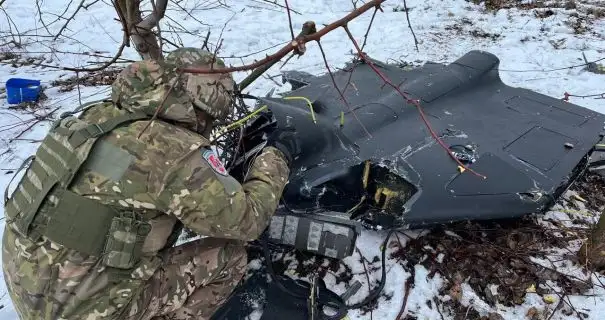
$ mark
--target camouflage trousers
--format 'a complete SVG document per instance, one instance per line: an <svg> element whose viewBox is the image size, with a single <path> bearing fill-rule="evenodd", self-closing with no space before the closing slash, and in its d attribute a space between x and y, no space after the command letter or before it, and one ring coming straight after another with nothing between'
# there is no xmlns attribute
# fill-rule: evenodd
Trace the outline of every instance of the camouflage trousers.
<svg viewBox="0 0 605 320"><path fill-rule="evenodd" d="M229 240L210 238L205 238L168 249L163 255L165 262L148 281L138 299L133 302L130 307L130 312L126 318L130 320L164 320L198 319L205 320L209 319L228 297L245 273L247 264L247 256L243 243Z"/></svg>

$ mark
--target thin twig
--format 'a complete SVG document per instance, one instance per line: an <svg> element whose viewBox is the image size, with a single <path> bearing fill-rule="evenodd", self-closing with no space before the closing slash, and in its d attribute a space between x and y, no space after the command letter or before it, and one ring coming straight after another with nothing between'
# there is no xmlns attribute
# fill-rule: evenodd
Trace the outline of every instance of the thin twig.
<svg viewBox="0 0 605 320"><path fill-rule="evenodd" d="M173 4L178 7L184 12L188 15L187 16L191 18L198 23L205 26L210 26L209 24L205 23L204 23L196 17L188 10L182 6L181 7L180 1L171 1L172 3ZM207 7L206 9L208 9ZM193 11L192 9L191 11Z"/></svg>
<svg viewBox="0 0 605 320"><path fill-rule="evenodd" d="M365 48L368 37L370 31L374 20L377 12L379 11L378 6L374 11L372 15L371 19L365 34L364 36L364 40L362 45L361 48L362 52L364 48Z"/></svg>
<svg viewBox="0 0 605 320"><path fill-rule="evenodd" d="M76 80L78 95L79 104L80 106L82 105L81 92L80 85L80 81L79 72L76 72Z"/></svg>
<svg viewBox="0 0 605 320"><path fill-rule="evenodd" d="M605 60L605 57L586 63L578 64L565 67L562 67L550 69L527 69L523 70L517 69L500 69L499 67L498 71L505 72L515 72L519 73L532 72L541 72L545 73L559 71L577 68L580 67L584 67L590 64L599 62Z"/></svg>
<svg viewBox="0 0 605 320"><path fill-rule="evenodd" d="M93 0L92 2L88 4L83 6L84 9L87 10L92 6L100 1L101 0Z"/></svg>
<svg viewBox="0 0 605 320"><path fill-rule="evenodd" d="M285 44L286 43L291 42L289 41L284 41L286 42L281 42L263 49L258 50L258 51L247 53L243 55L237 56L218 56L218 58L225 59L235 59L246 58L272 49Z"/></svg>
<svg viewBox="0 0 605 320"><path fill-rule="evenodd" d="M212 62L210 66L210 70L214 70L214 65L217 55L217 54L221 47L223 42L223 38L222 37L225 29L229 22L235 17L236 13L234 13L225 23L222 28L220 32L214 52L212 56Z"/></svg>
<svg viewBox="0 0 605 320"><path fill-rule="evenodd" d="M201 47L201 48L206 50L209 51L208 44L209 39L211 32L209 29L208 31L205 38L203 43Z"/></svg>
<svg viewBox="0 0 605 320"><path fill-rule="evenodd" d="M418 45L419 43L416 36L411 24L409 16L409 10L407 6L406 0L403 0L404 8L409 29L410 29L413 36L415 45L416 51L419 51Z"/></svg>
<svg viewBox="0 0 605 320"><path fill-rule="evenodd" d="M301 36L285 46L275 53L253 63L245 65L218 69L202 68L184 68L182 71L189 73L205 74L214 73L228 73L242 71L247 71L256 68L272 61L279 60L291 52L299 48L306 43L312 41L317 41L326 34L340 27L346 26L346 24L362 14L386 1L387 0L373 0L355 10L344 17L326 26L317 32L307 36Z"/></svg>
<svg viewBox="0 0 605 320"><path fill-rule="evenodd" d="M22 35L17 26L11 17L2 6L0 6L0 10L2 10L6 17L8 21L9 31L13 41L13 43L17 44L18 43L19 48L22 44L22 38L21 40ZM15 34L12 30L14 26L18 40L15 38Z"/></svg>
<svg viewBox="0 0 605 320"><path fill-rule="evenodd" d="M363 266L367 281L368 287L368 292L371 292L371 286L368 269L367 270L366 263L367 259L365 257L361 252L362 251L358 248L356 248L356 250L360 256ZM370 320L373 320L373 310L370 310Z"/></svg>
<svg viewBox="0 0 605 320"><path fill-rule="evenodd" d="M35 3L37 8L37 12L39 16L39 19L45 29L48 34L52 34L51 33L47 25L43 19L42 14L42 10L40 6L40 0L36 0ZM1 3L0 5L1 7Z"/></svg>
<svg viewBox="0 0 605 320"><path fill-rule="evenodd" d="M560 298L557 304L553 310L553 311L546 320L551 320L551 319L557 312L557 310L563 302L562 298L561 300Z"/></svg>
<svg viewBox="0 0 605 320"><path fill-rule="evenodd" d="M414 281L413 276L411 276L406 279L405 286L405 292L401 309L396 318L396 320L403 320L402 316L405 312L405 310L411 289L413 281Z"/></svg>
<svg viewBox="0 0 605 320"><path fill-rule="evenodd" d="M278 1L273 1L273 2L266 0L256 1L258 0L253 0L251 1L258 2L262 2L275 5L282 8L286 8L284 6L278 3L276 2ZM296 14L301 15L301 13L295 10L291 9L290 10L290 11Z"/></svg>
<svg viewBox="0 0 605 320"><path fill-rule="evenodd" d="M433 299L433 303L434 303L437 310L442 320L444 320L445 319L441 310L439 307L439 303L438 305L437 300L434 296Z"/></svg>
<svg viewBox="0 0 605 320"><path fill-rule="evenodd" d="M65 15L69 10L71 7L74 0L70 0L68 4L65 7L64 11L61 13L57 15L52 13L46 13L48 14L53 15L57 18L48 24L48 26L52 25L61 20L66 20ZM49 34L50 35L53 37L54 37L51 33L50 31ZM43 12L40 12L40 17L42 13Z"/></svg>
<svg viewBox="0 0 605 320"><path fill-rule="evenodd" d="M60 29L56 35L54 36L53 41L56 41L63 32L67 27L70 22L74 19L77 14L83 7L85 0L81 0L81 2L80 2L75 10Z"/></svg>
<svg viewBox="0 0 605 320"><path fill-rule="evenodd" d="M84 68L62 67L56 66L39 63L33 66L38 66L52 68L66 71L81 72L94 72L103 70L107 68L116 62L120 57L122 53L128 42L126 36L125 34L123 41L113 58L102 65L97 67L89 68Z"/></svg>
<svg viewBox="0 0 605 320"><path fill-rule="evenodd" d="M13 142L14 140L19 138L22 136L36 125L41 122L48 119L50 116L61 108L61 106L60 106L50 111L50 112L43 116L36 119L31 119L31 124L14 137L9 140L9 143Z"/></svg>
<svg viewBox="0 0 605 320"><path fill-rule="evenodd" d="M295 39L295 35L293 29L292 20L290 11L290 7L287 0L284 0L288 17L289 24L289 28L291 33L291 37L294 42Z"/></svg>
<svg viewBox="0 0 605 320"><path fill-rule="evenodd" d="M212 61L211 66L210 68L212 69L214 65L218 51L219 51L223 43L223 39L219 39L219 43L218 44L215 48L214 52L212 56Z"/></svg>
<svg viewBox="0 0 605 320"><path fill-rule="evenodd" d="M345 97L343 93L339 88L334 77L332 72L328 64L326 56L320 41L316 41L318 45L324 61L325 66L331 78L334 87L339 94L341 99L346 106L347 108L359 123L370 139L372 136L370 133L357 116L357 115L351 107L349 103Z"/></svg>
<svg viewBox="0 0 605 320"><path fill-rule="evenodd" d="M592 98L590 97L597 98L605 98L605 92L596 94L578 95L570 94L567 92L565 92L564 95L564 100L568 100L568 97L585 98Z"/></svg>
<svg viewBox="0 0 605 320"><path fill-rule="evenodd" d="M179 82L180 77L178 77L175 80L166 92L163 98L160 103L156 109L155 113L138 135L137 139L140 139L141 136L144 132L151 124L157 117L162 110L166 101L168 97Z"/></svg>
<svg viewBox="0 0 605 320"><path fill-rule="evenodd" d="M558 296L560 300L559 302L563 301L566 304L580 317L580 320L582 318L576 308L572 305L570 301L565 301L565 298L568 297L567 294L562 294L556 291L551 285L546 282L544 282L545 285L549 287L552 291L553 292ZM553 315L556 311L556 307L555 310L553 311Z"/></svg>
<svg viewBox="0 0 605 320"><path fill-rule="evenodd" d="M364 36L364 40L361 48L362 52L366 44L369 33L373 24L374 19L379 9L378 10L378 6L374 11L371 18L370 22L366 30L366 32ZM348 71L349 73L349 77L345 86L343 90L346 94L346 92L348 88L351 83L352 76L355 69L357 65L356 65L354 61L354 64L350 71ZM355 5L356 7L356 2Z"/></svg>

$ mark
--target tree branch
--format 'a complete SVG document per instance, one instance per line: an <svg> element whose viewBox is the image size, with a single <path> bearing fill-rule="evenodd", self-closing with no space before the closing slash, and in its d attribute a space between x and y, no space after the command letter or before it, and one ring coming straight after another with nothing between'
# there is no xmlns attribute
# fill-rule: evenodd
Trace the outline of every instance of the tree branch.
<svg viewBox="0 0 605 320"><path fill-rule="evenodd" d="M273 61L279 60L291 52L296 50L308 42L313 41L317 41L326 34L340 27L344 27L351 21L372 8L378 7L381 4L387 0L372 0L340 19L326 26L317 32L311 35L298 37L294 40L275 53L253 63L236 67L220 68L221 69L213 68L183 68L182 71L184 72L201 74L218 73L226 73L251 70Z"/></svg>
<svg viewBox="0 0 605 320"><path fill-rule="evenodd" d="M140 4L140 0L116 0L117 4L122 12L122 14L126 19L130 37L135 46L136 50L143 59L155 59L159 60L163 57L162 52L158 44L157 37L151 30L157 26L159 22L164 16L166 11L168 0L158 0L155 6L156 10L143 19L141 17Z"/></svg>
<svg viewBox="0 0 605 320"><path fill-rule="evenodd" d="M251 74L250 74L237 85L240 91L244 89L254 81L261 75L275 64L275 63L280 60L276 59L269 62L259 67L254 69ZM306 35L312 34L316 32L315 23L311 21L308 21L303 24L303 27L297 38Z"/></svg>
<svg viewBox="0 0 605 320"><path fill-rule="evenodd" d="M130 32L128 24L128 20L124 12L123 13L123 9L118 2L118 0L112 0L113 5L118 15L118 16L123 28L123 31L126 37L126 46L130 46Z"/></svg>
<svg viewBox="0 0 605 320"><path fill-rule="evenodd" d="M156 23L157 29L157 38L159 42L159 46L160 54L161 55L163 44L160 25L159 22L161 19L160 17ZM150 0L153 10L153 16L157 17L159 15L158 12L158 6L157 8L156 3L154 0ZM162 18L164 16L166 8L167 2L168 1L164 1L165 5L161 14Z"/></svg>
<svg viewBox="0 0 605 320"><path fill-rule="evenodd" d="M409 29L410 29L414 39L416 51L419 51L418 45L419 43L417 39L411 24L410 21L409 14L409 10L407 6L406 0L403 1L404 5L404 9L406 16L407 21Z"/></svg>

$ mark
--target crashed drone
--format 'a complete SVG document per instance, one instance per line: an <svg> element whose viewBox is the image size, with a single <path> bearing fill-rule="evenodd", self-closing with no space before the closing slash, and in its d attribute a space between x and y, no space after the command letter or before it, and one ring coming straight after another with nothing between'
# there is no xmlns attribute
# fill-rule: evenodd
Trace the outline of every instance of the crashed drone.
<svg viewBox="0 0 605 320"><path fill-rule="evenodd" d="M499 77L499 58L487 52L472 51L450 64L428 63L419 68L408 69L375 61L374 65L413 99L418 99L432 127L444 144L440 145L431 135L417 110L381 80L368 64L357 60L333 74L338 85L342 90L352 109L345 108L328 74L317 77L301 72L286 72L283 79L292 85L292 90L279 98L257 97L258 107L266 106L272 117L259 117L249 123L238 146L240 156L229 164L235 175L238 166L262 147L260 136L264 126L295 127L301 138L301 156L294 159L291 174L279 207L266 233L269 242L286 245L319 255L341 259L353 253L357 236L362 228L389 230L424 227L463 220L482 220L518 217L547 211L570 185L590 167L603 162L603 134L605 115L574 104L529 90L505 85ZM230 308L228 303L217 319L238 319L228 316ZM459 166L444 149L445 145L464 167Z"/></svg>

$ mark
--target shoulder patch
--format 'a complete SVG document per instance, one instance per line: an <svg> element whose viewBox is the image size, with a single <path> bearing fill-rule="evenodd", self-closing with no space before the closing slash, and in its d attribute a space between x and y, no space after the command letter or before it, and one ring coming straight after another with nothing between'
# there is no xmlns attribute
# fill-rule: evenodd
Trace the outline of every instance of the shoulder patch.
<svg viewBox="0 0 605 320"><path fill-rule="evenodd" d="M206 149L202 149L202 156L209 164L212 169L216 172L221 175L226 176L228 175L227 171L214 150L204 148Z"/></svg>

